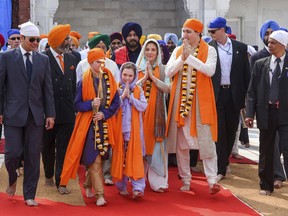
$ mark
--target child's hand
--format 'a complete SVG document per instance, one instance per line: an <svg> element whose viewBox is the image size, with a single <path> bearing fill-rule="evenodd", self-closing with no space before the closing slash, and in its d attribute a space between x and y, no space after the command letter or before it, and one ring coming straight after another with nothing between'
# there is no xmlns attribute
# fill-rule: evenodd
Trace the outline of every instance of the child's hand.
<svg viewBox="0 0 288 216"><path fill-rule="evenodd" d="M94 98L94 99L91 104L92 104L93 109L94 108L98 108L100 106L101 102L101 98Z"/></svg>
<svg viewBox="0 0 288 216"><path fill-rule="evenodd" d="M130 98L130 93L129 82L127 81L126 83L125 90L124 90L127 98Z"/></svg>

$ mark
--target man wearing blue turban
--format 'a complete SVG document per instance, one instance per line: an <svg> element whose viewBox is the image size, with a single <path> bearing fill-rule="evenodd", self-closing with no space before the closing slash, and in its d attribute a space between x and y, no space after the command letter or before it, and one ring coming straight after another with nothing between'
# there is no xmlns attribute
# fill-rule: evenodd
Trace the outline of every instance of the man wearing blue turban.
<svg viewBox="0 0 288 216"><path fill-rule="evenodd" d="M227 168L229 164L229 159L235 139L236 133L239 123L240 110L245 107L245 98L250 79L250 70L247 52L247 45L239 41L231 39L226 35L231 33L231 28L226 25L226 19L222 17L217 17L209 23L208 30L213 40L209 44L216 49L218 55L216 69L215 73L212 77L218 118L218 138L216 143L216 147L218 160L218 181L222 179L226 174Z"/></svg>
<svg viewBox="0 0 288 216"><path fill-rule="evenodd" d="M137 23L131 22L127 22L122 28L122 34L126 44L122 47L114 52L111 59L116 62L119 68L124 63L129 61L135 63L137 63L136 62L141 50L141 46L139 42L140 39L142 35L142 27Z"/></svg>
<svg viewBox="0 0 288 216"><path fill-rule="evenodd" d="M168 48L169 52L170 56L171 55L173 51L176 47L178 42L178 36L174 33L166 33L164 36L164 40Z"/></svg>
<svg viewBox="0 0 288 216"><path fill-rule="evenodd" d="M268 47L268 40L273 31L276 31L281 29L277 22L276 22L272 20L266 20L268 21L264 22L260 30L260 37L262 40L264 44L264 48L261 50L253 54L250 59L250 66L252 72L252 70L254 65L257 60L270 56L270 53ZM275 140L274 153L274 186L277 190L278 189L282 187L282 182L286 180L285 174L283 168L280 158L281 154L280 155L279 145L279 141L278 132Z"/></svg>
<svg viewBox="0 0 288 216"><path fill-rule="evenodd" d="M8 42L9 46L8 50L17 48L20 44L20 31L17 29L10 29L7 33L8 38Z"/></svg>

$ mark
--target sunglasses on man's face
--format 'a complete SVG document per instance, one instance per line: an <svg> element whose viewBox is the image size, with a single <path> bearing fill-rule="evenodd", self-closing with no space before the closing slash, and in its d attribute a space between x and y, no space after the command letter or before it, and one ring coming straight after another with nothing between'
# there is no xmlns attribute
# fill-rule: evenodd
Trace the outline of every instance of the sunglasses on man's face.
<svg viewBox="0 0 288 216"><path fill-rule="evenodd" d="M208 30L208 33L215 34L216 31L220 30L220 28L213 30Z"/></svg>
<svg viewBox="0 0 288 216"><path fill-rule="evenodd" d="M29 42L33 43L34 41L35 43L35 39L37 43L39 43L41 39L39 38L31 37L27 37L29 38Z"/></svg>
<svg viewBox="0 0 288 216"><path fill-rule="evenodd" d="M18 39L16 40L20 40L20 37L12 37L8 39L15 41L14 40Z"/></svg>

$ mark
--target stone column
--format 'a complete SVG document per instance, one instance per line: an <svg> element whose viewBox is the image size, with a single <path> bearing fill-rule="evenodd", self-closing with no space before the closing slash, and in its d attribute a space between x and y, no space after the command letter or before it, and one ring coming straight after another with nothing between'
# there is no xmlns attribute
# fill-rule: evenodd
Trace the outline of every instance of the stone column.
<svg viewBox="0 0 288 216"><path fill-rule="evenodd" d="M198 18L199 14L199 0L184 0L184 7L187 12L188 13L190 18L195 18L200 19Z"/></svg>
<svg viewBox="0 0 288 216"><path fill-rule="evenodd" d="M225 17L225 16L229 9L229 6L230 0L216 0L216 10L217 16Z"/></svg>

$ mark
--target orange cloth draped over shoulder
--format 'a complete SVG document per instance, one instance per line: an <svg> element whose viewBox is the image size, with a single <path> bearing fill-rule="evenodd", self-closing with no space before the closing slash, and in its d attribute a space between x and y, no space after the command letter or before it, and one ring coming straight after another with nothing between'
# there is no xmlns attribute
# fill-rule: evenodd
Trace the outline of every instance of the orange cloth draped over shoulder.
<svg viewBox="0 0 288 216"><path fill-rule="evenodd" d="M155 137L155 123L156 105L157 93L158 89L155 84L155 83L151 81L151 88L150 95L148 101L148 105L144 113L143 118L143 125L145 142L146 150L146 155L152 155L156 141L160 141L159 142L163 141L163 138L159 137ZM156 66L154 70L154 76L158 79L160 79L160 71L159 66ZM144 72L139 72L139 76L141 73L141 78L139 78L139 80L144 76ZM146 83L142 86L144 91L146 91Z"/></svg>
<svg viewBox="0 0 288 216"><path fill-rule="evenodd" d="M93 117L93 110L86 112L78 112L76 118L74 129L69 142L66 153L63 166L60 185L65 186L67 185L70 178L75 179L78 169L87 134L89 127ZM96 96L93 83L92 73L90 68L83 74L82 85L82 95L83 101L93 100ZM108 119L107 118L108 128L109 143L112 147L115 145L115 141L117 134L116 128L115 128L117 124L115 116L113 116ZM117 90L117 85L115 81L111 72L106 68L104 68L104 73L107 73L109 78L110 84L110 98L114 97ZM110 104L112 100L111 98Z"/></svg>
<svg viewBox="0 0 288 216"><path fill-rule="evenodd" d="M209 124L210 126L211 133L212 137L212 140L216 142L218 133L216 105L215 102L213 86L211 78L207 76L200 72L197 72L196 79L196 90L194 94L192 105L191 113L192 115L191 119L190 132L191 136L197 137L196 118L196 99L195 95L197 92L198 96L199 109L201 121L202 125ZM166 136L168 136L169 126L171 119L171 114L176 92L176 88L179 77L178 73L176 73L173 80L170 101L169 103L168 118L166 130ZM201 38L200 42L198 55L198 59L205 63L207 59L208 55L208 51L209 47L207 43L204 42L202 38ZM180 108L181 98L182 92L179 92L179 102L174 101L179 104L176 111L175 121L178 123L178 127L183 127L185 124L185 119L181 117L179 112ZM177 58L182 54L183 50L183 44L177 52L176 57Z"/></svg>
<svg viewBox="0 0 288 216"><path fill-rule="evenodd" d="M132 107L131 130L130 138L127 149L126 153L126 157L124 159L124 142L122 134L122 119L122 108L119 109L117 114L118 130L121 137L118 139L114 149L113 149L111 169L111 175L117 180L122 179L123 174L135 180L140 179L144 177L144 168L142 148L141 142L140 131L140 114L133 105ZM140 99L140 95L141 89L136 85L134 92L134 96L136 99ZM124 162L125 164L124 169L123 166Z"/></svg>

